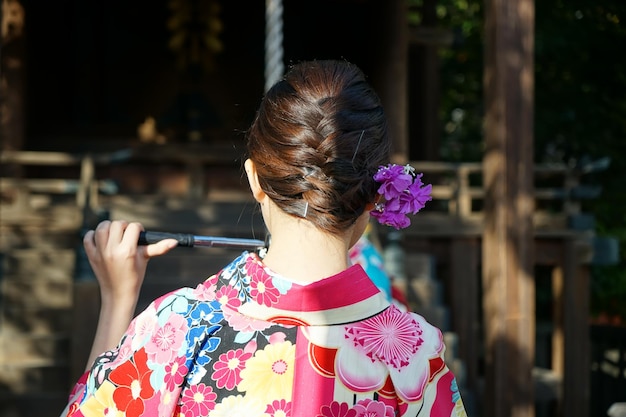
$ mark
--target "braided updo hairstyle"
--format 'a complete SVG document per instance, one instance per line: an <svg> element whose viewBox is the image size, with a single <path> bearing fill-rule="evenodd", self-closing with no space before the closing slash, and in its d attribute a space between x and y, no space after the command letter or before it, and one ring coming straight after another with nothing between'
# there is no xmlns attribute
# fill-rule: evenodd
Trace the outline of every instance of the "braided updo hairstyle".
<svg viewBox="0 0 626 417"><path fill-rule="evenodd" d="M390 144L387 132L387 121L378 96L368 84L362 71L356 66L344 61L329 60L305 62L292 66L287 74L268 91L262 101L254 121L247 134L249 158L255 163L261 188L286 213L307 219L323 230L333 233L345 231L363 212L367 204L374 202L378 185L372 178L379 166L388 163Z"/></svg>

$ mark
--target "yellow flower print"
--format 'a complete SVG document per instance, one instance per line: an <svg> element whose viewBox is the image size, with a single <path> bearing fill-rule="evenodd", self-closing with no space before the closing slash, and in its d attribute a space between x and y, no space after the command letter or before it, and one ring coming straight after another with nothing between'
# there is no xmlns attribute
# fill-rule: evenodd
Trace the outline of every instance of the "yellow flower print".
<svg viewBox="0 0 626 417"><path fill-rule="evenodd" d="M287 341L267 345L263 350L258 350L253 357L248 360L245 367L240 374L242 381L238 386L238 390L253 398L257 399L265 404L270 404L273 400L284 399L290 402L291 398L291 391L294 373L295 351L295 345Z"/></svg>
<svg viewBox="0 0 626 417"><path fill-rule="evenodd" d="M116 405L113 399L113 391L115 390L115 386L109 381L105 381L98 389L91 398L90 398L79 408L85 417L123 417L123 413L117 409Z"/></svg>

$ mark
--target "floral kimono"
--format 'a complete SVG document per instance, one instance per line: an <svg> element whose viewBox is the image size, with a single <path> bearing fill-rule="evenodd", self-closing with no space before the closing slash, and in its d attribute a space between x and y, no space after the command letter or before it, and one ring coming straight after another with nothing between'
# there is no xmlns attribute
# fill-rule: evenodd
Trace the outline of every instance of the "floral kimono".
<svg viewBox="0 0 626 417"><path fill-rule="evenodd" d="M399 311L373 283L358 263L338 274L308 285L297 284L269 270L255 253L245 252L227 267L195 288L183 288L160 297L132 321L118 348L101 355L73 389L69 406L69 416L98 416L255 417L466 416L454 377L443 361L444 348L441 332L418 315Z"/></svg>

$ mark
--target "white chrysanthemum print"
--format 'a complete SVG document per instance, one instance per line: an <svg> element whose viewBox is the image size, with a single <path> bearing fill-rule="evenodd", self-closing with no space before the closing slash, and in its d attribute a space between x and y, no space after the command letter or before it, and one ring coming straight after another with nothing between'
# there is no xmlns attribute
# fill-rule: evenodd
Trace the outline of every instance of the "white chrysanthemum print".
<svg viewBox="0 0 626 417"><path fill-rule="evenodd" d="M422 398L430 373L430 360L439 356L444 348L440 331L415 314L405 313L392 305L387 311L370 319L345 327L344 338L339 344L336 360L336 372L343 384L358 393L381 389L389 375L399 397L406 402L414 402ZM411 378L404 377L411 374Z"/></svg>
<svg viewBox="0 0 626 417"><path fill-rule="evenodd" d="M378 360L397 369L407 366L411 357L416 353L423 341L420 336L423 332L418 322L411 315L401 314L391 307L384 312L366 321L347 327L346 332L346 338L352 341L354 346L370 358Z"/></svg>

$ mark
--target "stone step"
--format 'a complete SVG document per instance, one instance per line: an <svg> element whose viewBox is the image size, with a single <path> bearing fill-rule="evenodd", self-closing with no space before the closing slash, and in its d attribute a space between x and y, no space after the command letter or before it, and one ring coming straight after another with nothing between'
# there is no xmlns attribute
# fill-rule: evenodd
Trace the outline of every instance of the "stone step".
<svg viewBox="0 0 626 417"><path fill-rule="evenodd" d="M37 277L27 277L21 280L18 276L5 278L2 283L2 296L6 303L11 305L12 308L17 308L25 310L32 310L44 308L49 309L58 309L71 308L72 304L72 277L69 273L66 277L56 277L52 276L47 279L41 276Z"/></svg>
<svg viewBox="0 0 626 417"><path fill-rule="evenodd" d="M70 385L70 370L66 362L61 363L51 360L33 360L29 361L23 361L16 363L8 363L0 364L0 377L2 382L0 385L0 393L4 394L47 393L51 393L68 392Z"/></svg>
<svg viewBox="0 0 626 417"><path fill-rule="evenodd" d="M66 334L71 327L73 312L73 308L52 309L54 308L37 308L27 309L16 307L9 305L4 305L0 319L0 334L9 336L13 335L28 334L46 334L50 335L55 334Z"/></svg>
<svg viewBox="0 0 626 417"><path fill-rule="evenodd" d="M5 278L11 276L17 276L29 280L37 279L44 277L54 280L66 277L67 272L71 273L75 266L76 252L75 248L15 248L5 253L3 260L3 269Z"/></svg>
<svg viewBox="0 0 626 417"><path fill-rule="evenodd" d="M69 319L72 313L73 273L75 258L75 251L68 249L16 249L4 254L2 265L2 279L0 283L0 289L3 302L0 306L0 337L18 337L22 334L31 335L50 335L67 332Z"/></svg>
<svg viewBox="0 0 626 417"><path fill-rule="evenodd" d="M68 332L52 334L40 333L16 334L0 334L0 350L4 353L0 358L0 366L14 368L30 368L35 364L42 364L67 365L67 356L69 349L70 334Z"/></svg>
<svg viewBox="0 0 626 417"><path fill-rule="evenodd" d="M62 249L42 245L37 249L14 248L4 254L2 262L2 271L1 289L3 302L0 309L0 350L3 354L0 358L0 380L11 392L13 404L22 403L16 395L22 393L44 393L62 390L67 393L69 382L68 352L70 340L69 333L72 314L72 288L75 251L71 249ZM22 407L15 405L17 411ZM64 235L57 233L56 238Z"/></svg>

